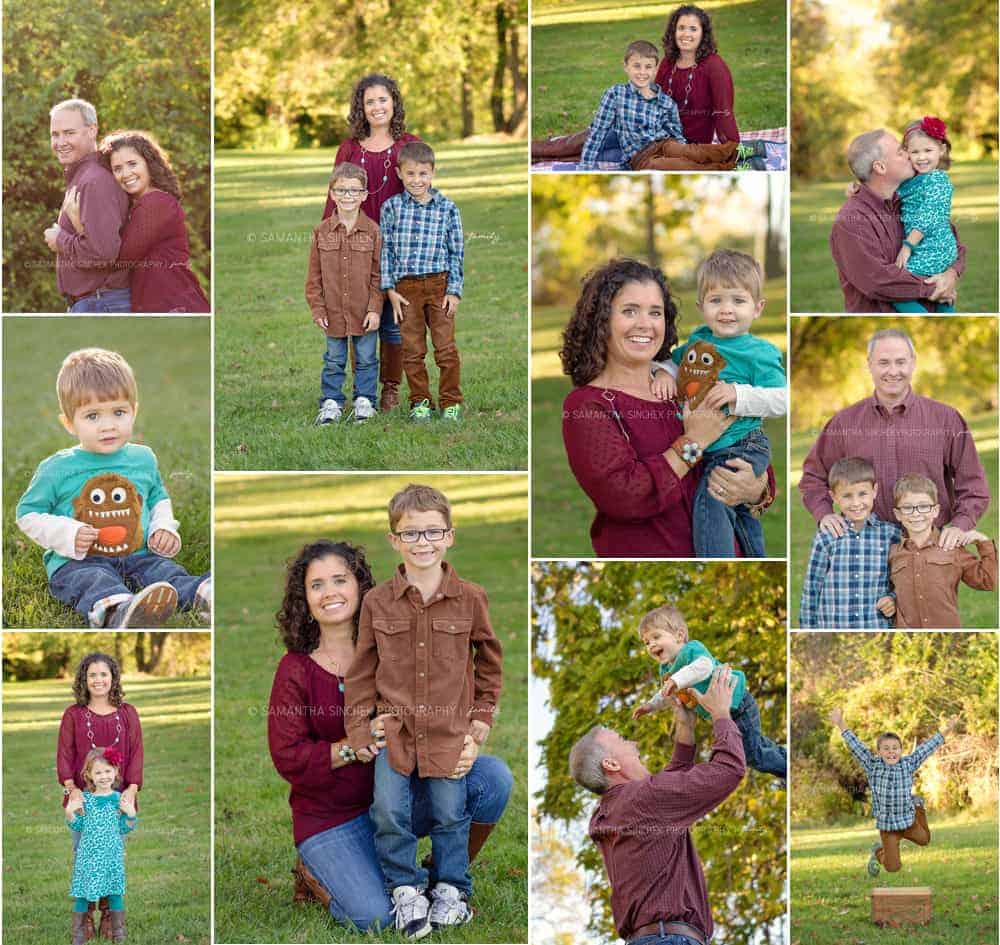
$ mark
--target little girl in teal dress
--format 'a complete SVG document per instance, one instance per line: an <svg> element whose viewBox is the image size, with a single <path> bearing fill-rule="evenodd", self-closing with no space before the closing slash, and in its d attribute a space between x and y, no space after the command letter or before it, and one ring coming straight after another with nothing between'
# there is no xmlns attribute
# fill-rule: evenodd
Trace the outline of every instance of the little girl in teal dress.
<svg viewBox="0 0 1000 945"><path fill-rule="evenodd" d="M958 254L957 242L950 221L953 186L946 172L950 165L950 147L944 121L928 116L908 125L904 133L903 146L907 149L916 174L900 185L897 191L902 201L901 215L905 238L896 260L896 265L918 276L932 276L943 272L956 261ZM919 299L894 303L895 310L902 312L927 312ZM955 312L952 304L937 303L937 313Z"/></svg>
<svg viewBox="0 0 1000 945"><path fill-rule="evenodd" d="M70 895L74 899L71 945L86 945L85 919L89 903L107 897L111 916L112 942L125 942L124 901L125 881L123 836L135 828L137 822L135 805L113 788L119 783L122 755L113 748L97 748L88 753L81 775L90 790L83 792L83 806L67 806L65 813L68 828L81 834L76 853Z"/></svg>

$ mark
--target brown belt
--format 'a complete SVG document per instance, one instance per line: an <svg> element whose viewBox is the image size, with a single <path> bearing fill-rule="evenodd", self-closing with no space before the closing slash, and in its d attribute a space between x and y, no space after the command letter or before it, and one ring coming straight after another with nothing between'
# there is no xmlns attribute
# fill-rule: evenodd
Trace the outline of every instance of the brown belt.
<svg viewBox="0 0 1000 945"><path fill-rule="evenodd" d="M695 940L701 945L707 945L705 937L701 930L687 923L674 921L658 921L640 927L634 930L629 940L629 943L641 937L656 934L661 936L672 935L685 935Z"/></svg>

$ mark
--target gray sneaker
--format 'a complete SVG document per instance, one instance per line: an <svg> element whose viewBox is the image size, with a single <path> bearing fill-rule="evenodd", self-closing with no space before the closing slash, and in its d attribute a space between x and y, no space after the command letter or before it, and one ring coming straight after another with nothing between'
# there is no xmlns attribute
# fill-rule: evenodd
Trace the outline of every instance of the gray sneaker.
<svg viewBox="0 0 1000 945"><path fill-rule="evenodd" d="M375 415L375 409L370 400L362 395L354 399L353 412L353 418L355 423L362 423L368 420Z"/></svg>
<svg viewBox="0 0 1000 945"><path fill-rule="evenodd" d="M326 425L340 420L342 415L342 410L339 404L333 399L325 399L322 404L315 420L315 425Z"/></svg>
<svg viewBox="0 0 1000 945"><path fill-rule="evenodd" d="M430 925L434 928L440 928L445 926L462 925L471 921L474 915L468 904L467 897L455 887L447 883L439 882L431 891Z"/></svg>
<svg viewBox="0 0 1000 945"><path fill-rule="evenodd" d="M867 866L867 870L870 876L874 877L878 875L880 870L880 865L876 855L878 850L882 849L882 844L879 840L872 844L870 857Z"/></svg>
<svg viewBox="0 0 1000 945"><path fill-rule="evenodd" d="M430 933L431 927L428 916L430 904L422 892L411 886L402 886L392 889L393 911L395 918L395 928L409 938L419 939Z"/></svg>
<svg viewBox="0 0 1000 945"><path fill-rule="evenodd" d="M156 582L143 589L128 600L116 605L107 620L105 626L110 629L122 629L133 628L148 629L157 627L169 619L176 609L177 603L177 591L167 582Z"/></svg>
<svg viewBox="0 0 1000 945"><path fill-rule="evenodd" d="M212 618L213 598L213 581L211 577L206 577L199 585L197 589L193 605L193 609L198 618L206 623L211 623Z"/></svg>

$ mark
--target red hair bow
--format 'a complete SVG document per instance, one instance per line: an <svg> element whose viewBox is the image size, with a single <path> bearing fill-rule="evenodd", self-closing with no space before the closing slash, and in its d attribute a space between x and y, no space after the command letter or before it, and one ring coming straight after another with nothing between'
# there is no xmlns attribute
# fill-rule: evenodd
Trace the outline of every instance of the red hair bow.
<svg viewBox="0 0 1000 945"><path fill-rule="evenodd" d="M123 765L124 758L121 752L113 747L110 747L103 750L103 757L106 762L119 769Z"/></svg>
<svg viewBox="0 0 1000 945"><path fill-rule="evenodd" d="M925 116L920 123L921 130L928 136L939 141L945 141L946 137L946 124L938 118L931 116Z"/></svg>

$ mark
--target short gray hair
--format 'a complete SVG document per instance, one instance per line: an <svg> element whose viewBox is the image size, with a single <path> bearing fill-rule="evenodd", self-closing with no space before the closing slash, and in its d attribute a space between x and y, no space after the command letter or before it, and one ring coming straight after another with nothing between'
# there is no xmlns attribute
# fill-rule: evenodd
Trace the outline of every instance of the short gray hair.
<svg viewBox="0 0 1000 945"><path fill-rule="evenodd" d="M884 129L877 129L861 134L852 140L847 150L847 160L852 172L860 182L865 182L870 178L874 162L886 158L882 146L882 139L888 132Z"/></svg>
<svg viewBox="0 0 1000 945"><path fill-rule="evenodd" d="M593 793L601 795L607 791L610 786L606 773L602 766L603 759L608 756L606 749L597 741L597 736L606 729L599 724L594 726L574 744L569 756L569 773L576 782Z"/></svg>
<svg viewBox="0 0 1000 945"><path fill-rule="evenodd" d="M78 98L72 98L57 103L50 111L50 119L58 112L63 110L74 109L78 111L81 115L85 124L96 126L98 122L96 109L93 104L85 100Z"/></svg>
<svg viewBox="0 0 1000 945"><path fill-rule="evenodd" d="M916 358L916 353L914 343L908 334L904 330L893 328L877 330L869 340L867 346L867 354L870 359L876 344L881 340L890 339L902 340L906 342L912 355Z"/></svg>

